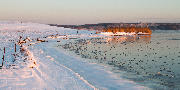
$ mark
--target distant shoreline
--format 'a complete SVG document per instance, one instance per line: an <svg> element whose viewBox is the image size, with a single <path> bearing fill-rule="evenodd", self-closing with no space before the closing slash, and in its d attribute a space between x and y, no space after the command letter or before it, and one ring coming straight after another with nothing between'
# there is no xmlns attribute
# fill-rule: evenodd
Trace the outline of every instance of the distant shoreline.
<svg viewBox="0 0 180 90"><path fill-rule="evenodd" d="M63 25L53 24L49 24L47 25L54 26L68 28L82 30L86 29L89 30L102 30L109 27L128 27L132 26L141 27L147 27L151 29L152 30L180 30L180 23L101 23L97 24L92 24L76 25Z"/></svg>

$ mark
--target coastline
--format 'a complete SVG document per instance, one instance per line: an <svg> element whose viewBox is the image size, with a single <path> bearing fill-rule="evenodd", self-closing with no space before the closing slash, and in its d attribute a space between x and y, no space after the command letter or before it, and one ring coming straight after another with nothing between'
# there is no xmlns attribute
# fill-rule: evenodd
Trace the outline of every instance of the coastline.
<svg viewBox="0 0 180 90"><path fill-rule="evenodd" d="M46 47L44 49L48 55L52 57L57 64L61 64L68 68L79 75L80 75L84 78L85 82L86 80L91 84L99 89L129 89L138 90L147 89L149 90L149 88L142 86L139 85L132 81L127 80L122 78L120 78L115 75L110 71L107 71L106 67L93 63L89 63L85 61L84 60L83 58L79 57L76 55L64 50L57 47L53 47L57 45L52 44L54 43L49 43L42 47ZM53 52L55 53L52 53Z"/></svg>
<svg viewBox="0 0 180 90"><path fill-rule="evenodd" d="M0 88L5 89L12 89L10 88L19 89L28 88L39 89L76 89L85 90L94 89L92 90L101 89L133 89L138 90L147 89L151 89L151 86L148 87L149 83L155 84L149 80L152 76L155 81L157 76L161 80L166 80L168 74L169 74L172 79L176 79L175 75L179 73L177 69L179 62L175 59L178 59L178 53L179 48L177 40L179 40L179 34L173 31L169 32L162 31L158 31L152 35L152 39L149 37L136 37L131 36L119 37L114 37L98 34L94 31L81 30L77 35L77 30L54 27L42 24L26 23L12 23L8 24L1 24L0 32L1 36L1 41L3 43L0 49L3 54L3 47L7 47L5 57L5 66L0 70L1 74L0 83L1 84ZM98 57L97 52L105 57L103 51L104 50L109 50L107 58L108 60L105 59L105 64L98 63L98 58L97 59L97 63L92 57L90 61L88 58L83 58L59 46L60 45L65 45L67 49L69 46L69 42L75 51L76 49L83 50L78 48L80 47L87 48L85 53L91 57L94 53ZM137 78L136 75L133 77L135 80L122 77L124 73L120 68L118 70L118 64L122 63L111 63L107 61L116 60L125 63L124 67L128 70L133 70L139 73L144 72L143 75L151 75L150 76L144 79L148 81L145 86L143 81L141 83L135 81L142 78L141 77ZM163 66L166 62L170 62L167 73L165 71L158 73L157 73L159 69L164 69L158 67L156 71L145 66L149 65L153 65L153 67L157 67L162 64ZM139 59L132 61L128 59L135 58L143 59L144 63L140 62L142 65L135 65ZM107 65L117 65L117 69L120 73L118 74L110 69L113 69ZM14 53L14 45L17 41L21 47L17 46L17 52ZM159 57L148 56L145 54L153 55L156 51ZM163 48L171 53L162 52L164 53L159 52L164 50ZM141 70L140 66L151 71ZM90 56L88 49L94 51ZM174 74L170 72L171 67L173 67L172 71L177 73ZM130 54L131 50L138 52L138 53L131 53ZM127 66L137 66L132 69ZM141 55L143 57L137 57L136 58L137 54ZM159 63L153 63L157 59ZM171 59L177 62L171 62L170 58ZM148 48L152 51L147 52ZM117 56L122 54L126 56ZM163 55L169 55L168 58ZM126 53L130 55L130 57L127 56ZM13 58L17 59L13 62ZM171 46L170 43L175 43ZM88 48L87 44L88 45L92 48ZM143 50L142 47L146 47ZM116 50L122 50L118 52ZM145 52L143 54L139 52ZM152 89L155 85L152 85ZM155 60L148 61L152 59ZM137 50L142 49L141 51ZM142 55L146 55L145 57ZM7 68L11 66L11 68ZM131 75L127 75L127 77Z"/></svg>

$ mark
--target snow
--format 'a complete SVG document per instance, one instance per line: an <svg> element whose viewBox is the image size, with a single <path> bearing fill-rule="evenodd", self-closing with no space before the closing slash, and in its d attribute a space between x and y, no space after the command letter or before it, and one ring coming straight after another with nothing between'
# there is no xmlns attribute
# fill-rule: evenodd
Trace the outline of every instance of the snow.
<svg viewBox="0 0 180 90"><path fill-rule="evenodd" d="M82 30L77 35L77 30L73 29L67 29L60 27L56 27L43 24L33 23L29 22L23 23L16 21L15 22L9 21L0 21L0 53L1 57L5 55L4 64L0 70L0 89L18 89L16 90L23 89L50 89L73 90L80 90L113 89L142 89L146 88L135 83L121 78L117 78L112 72L104 70L104 66L100 66L96 64L85 62L78 57L67 52L62 49L57 48L58 43L64 43L68 42L72 38L83 38L102 37L102 35L94 35L95 31L90 31ZM16 48L17 50L15 53L15 44L17 44ZM3 48L5 48L5 54L4 52ZM0 59L0 64L2 61Z"/></svg>

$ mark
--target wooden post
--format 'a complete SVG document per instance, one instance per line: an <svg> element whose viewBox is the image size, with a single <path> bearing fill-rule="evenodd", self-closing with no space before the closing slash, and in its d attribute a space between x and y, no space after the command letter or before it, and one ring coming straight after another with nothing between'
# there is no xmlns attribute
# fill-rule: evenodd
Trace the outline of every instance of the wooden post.
<svg viewBox="0 0 180 90"><path fill-rule="evenodd" d="M15 54L16 52L16 42L15 44Z"/></svg>
<svg viewBox="0 0 180 90"><path fill-rule="evenodd" d="M4 55L5 53L5 46L4 48Z"/></svg>
<svg viewBox="0 0 180 90"><path fill-rule="evenodd" d="M5 58L5 46L4 49L4 54L2 60L3 58L2 62L2 66L0 67L3 67L3 63Z"/></svg>
<svg viewBox="0 0 180 90"><path fill-rule="evenodd" d="M4 54L3 56L2 60L3 58L2 62L2 66L0 67L3 67L4 58Z"/></svg>

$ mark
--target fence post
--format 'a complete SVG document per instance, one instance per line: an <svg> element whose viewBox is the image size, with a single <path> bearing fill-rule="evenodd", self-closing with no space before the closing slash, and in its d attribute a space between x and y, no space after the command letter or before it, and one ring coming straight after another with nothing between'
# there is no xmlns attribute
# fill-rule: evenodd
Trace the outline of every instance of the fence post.
<svg viewBox="0 0 180 90"><path fill-rule="evenodd" d="M15 49L15 54L16 52L16 42L14 47Z"/></svg>
<svg viewBox="0 0 180 90"><path fill-rule="evenodd" d="M3 67L3 63L5 58L5 46L4 48L4 52L3 56L2 60L3 58L2 62L2 66L0 67Z"/></svg>

